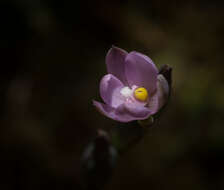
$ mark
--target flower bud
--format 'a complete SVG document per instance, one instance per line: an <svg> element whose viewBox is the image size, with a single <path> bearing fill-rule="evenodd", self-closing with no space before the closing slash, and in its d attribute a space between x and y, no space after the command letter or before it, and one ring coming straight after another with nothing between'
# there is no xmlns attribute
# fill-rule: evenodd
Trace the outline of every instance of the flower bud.
<svg viewBox="0 0 224 190"><path fill-rule="evenodd" d="M96 138L91 142L87 146L84 151L82 157L82 164L83 180L83 184L92 189L98 189L105 185L105 184L110 177L115 166L117 158L117 152L114 146L111 145L110 139L108 135L105 131L101 130L98 130Z"/></svg>

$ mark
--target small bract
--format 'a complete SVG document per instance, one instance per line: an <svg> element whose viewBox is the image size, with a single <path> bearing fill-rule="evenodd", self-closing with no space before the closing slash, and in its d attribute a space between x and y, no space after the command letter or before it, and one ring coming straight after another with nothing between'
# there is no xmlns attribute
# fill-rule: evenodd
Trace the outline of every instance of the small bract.
<svg viewBox="0 0 224 190"><path fill-rule="evenodd" d="M145 120L150 116L158 112L162 106L166 103L169 93L169 86L167 81L162 74L159 74L158 69L150 58L145 55L135 51L129 53L122 49L113 46L107 54L106 59L106 63L108 74L104 76L101 80L100 85L100 94L104 102L104 104L93 100L93 103L100 112L106 116L112 119L122 122L129 122L135 120Z"/></svg>

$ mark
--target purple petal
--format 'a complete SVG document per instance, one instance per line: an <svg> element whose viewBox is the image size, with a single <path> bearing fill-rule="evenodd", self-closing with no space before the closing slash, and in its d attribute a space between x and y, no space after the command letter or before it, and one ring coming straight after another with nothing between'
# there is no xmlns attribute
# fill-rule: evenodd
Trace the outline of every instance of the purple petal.
<svg viewBox="0 0 224 190"><path fill-rule="evenodd" d="M103 103L101 103L97 101L94 101L93 99L93 105L97 108L99 112L108 117L113 119L114 117L114 113L115 109L110 106Z"/></svg>
<svg viewBox="0 0 224 190"><path fill-rule="evenodd" d="M158 113L159 108L159 104L158 93L156 92L151 98L150 96L149 102L147 107L148 107L151 112L152 115L156 113L157 111Z"/></svg>
<svg viewBox="0 0 224 190"><path fill-rule="evenodd" d="M143 112L139 115L136 115L136 113L133 114L131 110L130 112L124 104L122 104L116 109L111 107L111 106L95 101L93 101L94 107L95 105L98 110L98 111L109 118L110 118L117 121L122 122L128 122L136 120L142 120L147 118L148 116L144 114L142 114Z"/></svg>
<svg viewBox="0 0 224 190"><path fill-rule="evenodd" d="M130 86L136 85L137 86L141 86L147 89L149 94L154 92L156 89L156 84L158 71L156 67L150 58L140 53L133 51L134 52L130 52L126 57L125 62L125 74L128 82Z"/></svg>
<svg viewBox="0 0 224 190"><path fill-rule="evenodd" d="M157 90L155 94L149 99L148 107L150 110L152 115L153 114L154 114L159 111L159 110L167 101L169 92L169 88L168 83L164 77L162 76L164 75L158 75L157 78Z"/></svg>
<svg viewBox="0 0 224 190"><path fill-rule="evenodd" d="M163 75L158 75L157 86L158 101L159 103L159 109L166 104L167 100L168 100L169 92L169 86L167 81Z"/></svg>
<svg viewBox="0 0 224 190"><path fill-rule="evenodd" d="M140 120L148 118L151 113L150 109L141 105L133 103L132 104L128 103L125 103L124 105L129 114L134 117L138 119L136 120Z"/></svg>
<svg viewBox="0 0 224 190"><path fill-rule="evenodd" d="M119 111L115 111L115 109L108 105L95 101L93 101L93 105L96 106L96 107L100 113L101 113L109 118L110 118L117 121L123 122L127 122L131 121L136 120L136 118L131 116L127 114L125 110L123 110L123 106L120 106L120 107Z"/></svg>
<svg viewBox="0 0 224 190"><path fill-rule="evenodd" d="M108 73L113 74L115 76L125 84L127 85L127 79L126 79L124 70L125 68L124 63L125 65L125 58L128 53L126 51L114 46L108 51L106 58L106 62L107 68Z"/></svg>
<svg viewBox="0 0 224 190"><path fill-rule="evenodd" d="M114 108L118 107L119 105L123 103L124 99L122 95L120 93L121 88L124 86L121 81L111 74L106 74L102 79L100 83L100 94L105 103L109 105Z"/></svg>

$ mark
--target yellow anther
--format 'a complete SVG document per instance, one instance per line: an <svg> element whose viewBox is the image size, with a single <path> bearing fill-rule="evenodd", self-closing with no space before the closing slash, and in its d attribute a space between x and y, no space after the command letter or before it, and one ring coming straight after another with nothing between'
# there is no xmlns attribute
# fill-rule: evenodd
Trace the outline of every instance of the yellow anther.
<svg viewBox="0 0 224 190"><path fill-rule="evenodd" d="M142 87L137 88L134 92L134 95L137 100L142 101L146 101L148 97L148 93L146 89Z"/></svg>

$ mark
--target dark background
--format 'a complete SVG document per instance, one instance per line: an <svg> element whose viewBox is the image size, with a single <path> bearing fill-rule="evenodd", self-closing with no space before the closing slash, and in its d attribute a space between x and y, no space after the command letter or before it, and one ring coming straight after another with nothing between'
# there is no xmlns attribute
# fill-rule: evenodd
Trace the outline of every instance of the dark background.
<svg viewBox="0 0 224 190"><path fill-rule="evenodd" d="M167 64L173 67L173 89L171 101L168 107L156 124L140 143L120 157L113 176L106 186L107 190L118 189L147 189L156 190L165 189L190 190L224 189L224 130L223 126L224 102L223 72L224 30L224 4L217 1L164 1L160 0L146 1L115 1L25 0L0 0L0 138L0 190L23 189L80 189L80 157L84 148L93 137L97 128L108 130L116 127L117 123L100 115L91 104L93 99L100 100L99 93L99 81L106 72L105 61L105 56L112 44L129 51L136 50L150 56L158 67L163 64Z"/></svg>

